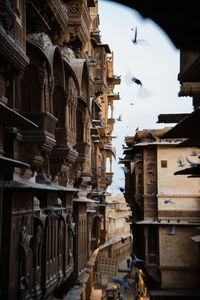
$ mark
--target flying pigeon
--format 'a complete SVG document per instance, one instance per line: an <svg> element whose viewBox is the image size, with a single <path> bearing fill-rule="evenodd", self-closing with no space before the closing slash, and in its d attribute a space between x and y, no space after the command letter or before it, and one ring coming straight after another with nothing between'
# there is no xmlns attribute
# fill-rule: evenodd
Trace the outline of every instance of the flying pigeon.
<svg viewBox="0 0 200 300"><path fill-rule="evenodd" d="M117 283L124 286L125 288L130 289L130 288L127 282L124 278L118 278L111 276L110 275L110 280L111 278L112 282Z"/></svg>
<svg viewBox="0 0 200 300"><path fill-rule="evenodd" d="M90 60L91 63L95 63L98 62L98 58Z"/></svg>
<svg viewBox="0 0 200 300"><path fill-rule="evenodd" d="M111 203L108 202L104 200L104 201L99 204L102 204L107 206L111 204Z"/></svg>
<svg viewBox="0 0 200 300"><path fill-rule="evenodd" d="M57 219L57 220L61 218L56 214L55 213L53 208L52 207L49 213L48 211L48 216L53 219Z"/></svg>
<svg viewBox="0 0 200 300"><path fill-rule="evenodd" d="M121 168L124 172L126 174L130 171L124 166L125 167L121 167Z"/></svg>
<svg viewBox="0 0 200 300"><path fill-rule="evenodd" d="M99 166L98 168L102 169L103 171L105 169L104 166Z"/></svg>
<svg viewBox="0 0 200 300"><path fill-rule="evenodd" d="M137 27L135 27L135 32L134 36L132 40L133 44L136 44L137 42ZM130 29L133 30L133 29L134 28Z"/></svg>
<svg viewBox="0 0 200 300"><path fill-rule="evenodd" d="M144 263L144 260L142 259L137 258L134 252L132 256L132 258L133 256L132 261L134 264L140 263Z"/></svg>
<svg viewBox="0 0 200 300"><path fill-rule="evenodd" d="M164 203L166 204L170 203L171 204L175 204L175 202L174 202L169 199L170 200L165 200Z"/></svg>
<svg viewBox="0 0 200 300"><path fill-rule="evenodd" d="M142 86L142 82L140 80L133 76L131 80L137 84Z"/></svg>
<svg viewBox="0 0 200 300"><path fill-rule="evenodd" d="M137 27L135 27L135 30L134 37L132 39L132 43L134 44L138 44L138 42L141 43L141 42L146 44L147 46L148 42L146 40L142 39L138 39L137 36ZM134 29L132 28L131 30L133 31Z"/></svg>
<svg viewBox="0 0 200 300"><path fill-rule="evenodd" d="M45 172L43 168L42 169L42 175L44 179L46 184L51 184L51 182L47 177Z"/></svg>
<svg viewBox="0 0 200 300"><path fill-rule="evenodd" d="M186 157L187 162L189 163L191 167L195 167L199 165L198 163L195 163L190 160Z"/></svg>
<svg viewBox="0 0 200 300"><path fill-rule="evenodd" d="M119 121L122 121L122 118L121 113L118 118L115 120Z"/></svg>

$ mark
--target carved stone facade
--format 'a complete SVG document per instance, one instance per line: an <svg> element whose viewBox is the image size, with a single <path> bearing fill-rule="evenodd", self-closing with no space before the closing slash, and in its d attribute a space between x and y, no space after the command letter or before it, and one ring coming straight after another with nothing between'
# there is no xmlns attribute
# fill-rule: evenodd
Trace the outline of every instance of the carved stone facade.
<svg viewBox="0 0 200 300"><path fill-rule="evenodd" d="M11 1L7 0L0 3L0 209L0 261L1 265L0 278L0 294L3 299L49 299L54 296L62 297L70 291L73 295L73 285L80 286L80 299L89 299L93 280L93 269L98 247L106 241L105 210L104 202L107 188L112 182L112 170L106 171L106 158L115 155L111 145L113 127L107 122L108 107L108 92L114 89L114 84L120 84L120 80L116 81L109 77L107 72L110 52L109 46L101 43L100 35L95 45L93 31L98 29L98 7L97 2L84 0L76 1L24 1ZM92 61L89 57L94 48L99 54L98 63ZM100 82L97 76L102 76ZM100 106L101 100L105 105ZM109 68L113 70L113 63Z"/></svg>
<svg viewBox="0 0 200 300"><path fill-rule="evenodd" d="M120 162L126 166L126 176L125 197L132 210L133 251L137 257L144 259L144 265L141 266L148 277L147 286L152 296L152 289L156 289L158 297L165 296L166 298L169 293L173 294L175 289L179 290L178 295L182 295L183 291L189 298L194 293L199 294L199 289L198 283L200 276L198 269L199 250L197 245L191 239L198 231L197 227L200 223L200 212L199 208L200 200L200 178L194 178L189 179L185 176L174 176L174 173L185 168L191 160L198 164L199 148L177 147L183 141L180 139L166 139L162 138L163 134L167 134L170 128L162 129L147 129L137 132L134 137L127 137L124 149L125 158ZM186 274L190 274L186 284Z"/></svg>

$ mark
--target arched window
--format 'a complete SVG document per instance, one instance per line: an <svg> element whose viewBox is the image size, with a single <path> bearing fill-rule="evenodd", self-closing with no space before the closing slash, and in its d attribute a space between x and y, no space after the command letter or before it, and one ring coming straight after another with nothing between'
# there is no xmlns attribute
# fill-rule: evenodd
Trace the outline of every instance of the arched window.
<svg viewBox="0 0 200 300"><path fill-rule="evenodd" d="M82 113L79 111L77 111L76 116L76 124L77 138L77 142L83 142L83 126Z"/></svg>
<svg viewBox="0 0 200 300"><path fill-rule="evenodd" d="M40 110L41 89L39 82L38 74L38 70L35 66L30 64L25 68L23 81L22 82L22 96L21 107L21 111L28 112L39 112Z"/></svg>
<svg viewBox="0 0 200 300"><path fill-rule="evenodd" d="M57 127L65 127L65 104L63 88L58 86L57 85L54 89L53 100L53 112L54 116L58 119Z"/></svg>
<svg viewBox="0 0 200 300"><path fill-rule="evenodd" d="M106 173L110 173L110 166L111 168L110 164L111 166L110 157L107 157L106 160Z"/></svg>

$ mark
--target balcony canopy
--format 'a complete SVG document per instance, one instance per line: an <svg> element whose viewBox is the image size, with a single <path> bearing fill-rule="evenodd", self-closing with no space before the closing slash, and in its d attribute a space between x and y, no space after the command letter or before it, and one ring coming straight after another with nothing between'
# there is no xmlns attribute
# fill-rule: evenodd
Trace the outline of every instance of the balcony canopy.
<svg viewBox="0 0 200 300"><path fill-rule="evenodd" d="M197 137L200 133L199 121L200 119L200 108L198 108L190 114L181 121L174 127L167 132L162 135L162 138L186 138Z"/></svg>
<svg viewBox="0 0 200 300"><path fill-rule="evenodd" d="M12 109L3 103L0 102L0 124L4 126L23 127L29 126L27 127L37 128L38 126L34 123L28 119L23 116L13 109Z"/></svg>

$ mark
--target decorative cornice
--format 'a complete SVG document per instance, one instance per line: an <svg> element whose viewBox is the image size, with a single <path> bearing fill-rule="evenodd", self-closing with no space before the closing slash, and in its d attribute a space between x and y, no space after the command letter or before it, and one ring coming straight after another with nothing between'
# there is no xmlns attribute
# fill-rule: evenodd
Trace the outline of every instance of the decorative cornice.
<svg viewBox="0 0 200 300"><path fill-rule="evenodd" d="M43 33L35 33L27 34L27 38L26 36L27 41L38 45L45 53L49 47L53 47L53 46L52 42L47 34L42 32Z"/></svg>
<svg viewBox="0 0 200 300"><path fill-rule="evenodd" d="M65 32L68 25L69 20L68 16L65 11L61 4L61 1L57 0L49 0L49 5L57 21L61 27L63 32Z"/></svg>
<svg viewBox="0 0 200 300"><path fill-rule="evenodd" d="M0 26L0 51L3 56L6 57L9 62L12 63L15 68L19 70L22 69L24 69L29 63L29 59L23 49L11 36L6 33L2 26Z"/></svg>

